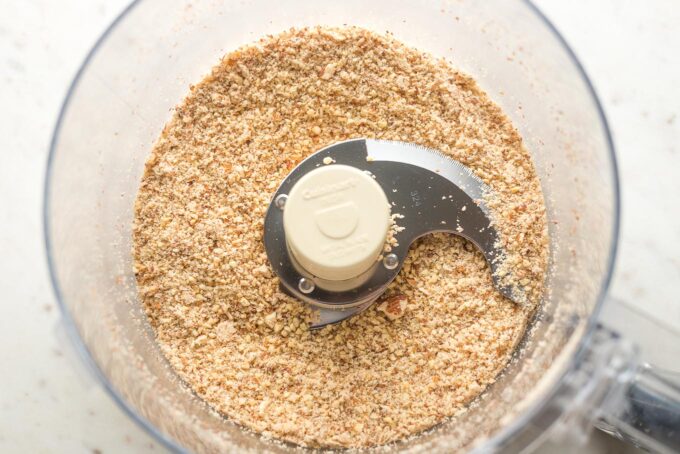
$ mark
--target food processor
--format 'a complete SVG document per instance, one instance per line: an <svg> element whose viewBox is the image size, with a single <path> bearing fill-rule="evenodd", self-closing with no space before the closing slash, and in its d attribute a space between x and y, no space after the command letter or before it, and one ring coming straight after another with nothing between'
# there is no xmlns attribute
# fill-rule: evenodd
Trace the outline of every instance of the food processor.
<svg viewBox="0 0 680 454"><path fill-rule="evenodd" d="M472 76L513 121L532 156L543 189L550 230L550 269L545 297L516 354L498 379L463 413L415 437L376 450L407 452L528 452L548 437L583 438L592 425L646 448L662 452L680 451L680 388L672 379L640 360L633 345L598 322L598 314L605 301L615 255L619 218L618 182L612 141L600 104L579 62L547 20L529 2L497 0L482 2L421 0L317 2L297 0L278 2L260 0L184 1L140 0L131 4L101 37L79 71L65 101L53 136L46 179L44 215L48 262L66 328L85 361L125 412L170 448L180 452L283 452L302 448L263 438L233 423L207 406L178 379L158 348L136 293L131 240L134 201L146 159L156 138L191 84L198 82L223 55L262 36L295 27L356 25L378 32L388 31L405 44L450 60L454 67Z"/></svg>

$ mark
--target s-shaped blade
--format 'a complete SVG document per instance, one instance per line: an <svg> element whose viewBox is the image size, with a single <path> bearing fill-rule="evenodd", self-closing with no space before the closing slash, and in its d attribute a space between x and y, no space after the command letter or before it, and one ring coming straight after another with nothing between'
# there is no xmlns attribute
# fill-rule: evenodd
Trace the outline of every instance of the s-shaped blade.
<svg viewBox="0 0 680 454"><path fill-rule="evenodd" d="M319 319L312 323L313 329L341 321L362 311L378 298L398 273L407 255L410 246L418 237L435 232L449 232L466 238L478 247L491 267L494 284L503 295L517 302L524 302L524 291L520 288L503 284L499 275L503 254L498 245L498 234L484 200L492 191L465 166L437 151L407 143L364 139L356 139L334 144L310 156L293 170L275 193L265 219L265 248L272 267L280 279L281 286L290 294L318 310ZM370 174L383 190L391 207L392 214L397 214L399 230L395 235L398 244L390 250L389 259L375 265L354 280L337 282L330 286L317 276L305 271L291 253L283 226L284 200L301 178L331 162L359 169Z"/></svg>

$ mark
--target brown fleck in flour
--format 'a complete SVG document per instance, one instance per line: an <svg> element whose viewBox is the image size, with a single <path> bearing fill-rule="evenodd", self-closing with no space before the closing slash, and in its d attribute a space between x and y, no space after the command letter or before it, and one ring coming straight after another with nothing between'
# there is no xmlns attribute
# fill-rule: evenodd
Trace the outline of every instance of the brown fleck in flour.
<svg viewBox="0 0 680 454"><path fill-rule="evenodd" d="M494 380L509 359L541 294L548 253L545 214L540 186L529 155L512 123L469 77L454 70L447 63L403 45L392 38L356 28L331 29L317 28L288 31L228 54L187 96L163 131L148 160L136 203L134 252L139 293L158 341L172 366L200 397L231 420L268 435L308 446L375 446L415 434L459 413ZM501 235L516 277L528 291L531 304L521 307L502 297L493 287L490 270L481 253L465 240L452 235L434 234L417 242L386 297L393 306L377 305L344 323L311 333L306 325L310 315L300 303L280 292L266 258L262 240L264 215L274 190L296 164L313 152L336 141L359 137L406 141L438 149L466 165L495 190L502 202L495 204Z"/></svg>

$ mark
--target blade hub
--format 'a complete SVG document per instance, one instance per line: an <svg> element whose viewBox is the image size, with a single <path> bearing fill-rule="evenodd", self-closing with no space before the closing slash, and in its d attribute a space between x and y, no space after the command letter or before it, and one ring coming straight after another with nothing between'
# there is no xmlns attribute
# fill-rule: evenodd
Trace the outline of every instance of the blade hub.
<svg viewBox="0 0 680 454"><path fill-rule="evenodd" d="M320 286L325 281L346 281L361 275L374 265L384 246L390 221L390 211L387 199L380 185L364 172L355 167L339 164L317 167L305 174L293 185L286 202L283 215L283 225L288 248L302 269L320 280Z"/></svg>

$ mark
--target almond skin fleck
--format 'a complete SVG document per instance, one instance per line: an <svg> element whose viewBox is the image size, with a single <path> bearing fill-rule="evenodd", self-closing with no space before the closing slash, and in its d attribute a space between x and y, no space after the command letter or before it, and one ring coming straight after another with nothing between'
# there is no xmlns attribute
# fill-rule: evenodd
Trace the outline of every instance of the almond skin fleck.
<svg viewBox="0 0 680 454"><path fill-rule="evenodd" d="M406 296L402 294L397 294L387 298L382 302L378 305L377 310L383 312L387 318L391 320L395 320L401 318L405 313L408 302Z"/></svg>

